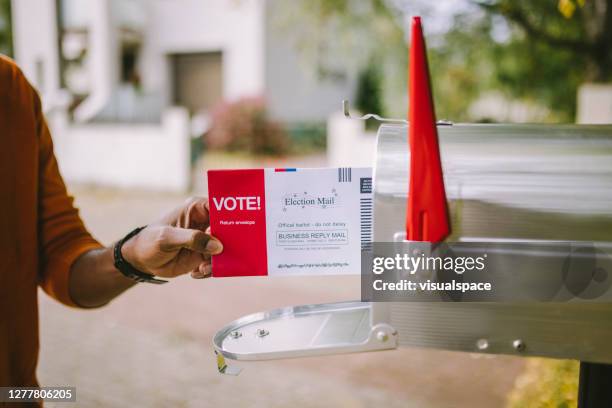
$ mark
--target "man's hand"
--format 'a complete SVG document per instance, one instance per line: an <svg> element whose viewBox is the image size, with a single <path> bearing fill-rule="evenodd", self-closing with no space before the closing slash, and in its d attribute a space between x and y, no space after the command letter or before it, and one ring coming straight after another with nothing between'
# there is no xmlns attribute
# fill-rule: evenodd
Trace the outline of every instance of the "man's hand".
<svg viewBox="0 0 612 408"><path fill-rule="evenodd" d="M216 239L209 235L209 215L208 200L204 198L191 198L182 205L159 220L149 225L125 243L122 248L122 255L129 263L137 269L161 277L175 277L189 272L193 278L204 278L211 275L211 256L222 252L222 244Z"/></svg>
<svg viewBox="0 0 612 408"><path fill-rule="evenodd" d="M133 266L142 271L162 277L173 277L190 272L192 277L200 279L211 275L210 256L222 252L222 243L209 235L208 199L190 199L183 205L145 228L125 243L122 248L122 256ZM114 266L113 247L88 251L77 259L71 267L69 286L70 296L75 303L84 307L97 307L105 304L136 283L119 272Z"/></svg>

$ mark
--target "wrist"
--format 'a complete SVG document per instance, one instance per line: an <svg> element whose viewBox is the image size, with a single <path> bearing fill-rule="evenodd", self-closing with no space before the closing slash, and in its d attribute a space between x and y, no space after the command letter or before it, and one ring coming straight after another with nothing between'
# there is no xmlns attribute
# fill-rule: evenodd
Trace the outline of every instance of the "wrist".
<svg viewBox="0 0 612 408"><path fill-rule="evenodd" d="M113 251L115 268L125 276L138 282L145 282L159 284L167 283L166 280L157 279L153 274L147 272L145 268L140 267L137 261L133 259L133 255L137 252L134 244L137 242L137 235L146 227L140 227L135 229L114 245ZM128 258L124 257L127 253Z"/></svg>
<svg viewBox="0 0 612 408"><path fill-rule="evenodd" d="M124 242L120 249L121 255L125 261L126 261L135 268L143 272L148 272L144 266L139 263L136 254L135 256L136 250L136 242L138 238L138 234Z"/></svg>

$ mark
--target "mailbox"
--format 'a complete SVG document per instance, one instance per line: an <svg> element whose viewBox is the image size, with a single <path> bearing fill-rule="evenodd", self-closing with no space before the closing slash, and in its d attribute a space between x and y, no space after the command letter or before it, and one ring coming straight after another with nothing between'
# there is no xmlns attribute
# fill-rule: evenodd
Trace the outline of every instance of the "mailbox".
<svg viewBox="0 0 612 408"><path fill-rule="evenodd" d="M494 244L498 242L520 242L529 253L529 246L568 241L587 241L602 251L612 252L612 126L556 125L479 125L446 123L438 125L439 143L452 229L450 241ZM405 346L414 346L482 353L568 358L600 363L612 363L612 302L532 302L510 303L412 302L355 302L299 306L250 315L231 323L216 334L213 344L219 359L219 371L232 372L226 360L256 360L388 349ZM374 242L396 242L404 239L409 161L406 123L382 124L378 130L374 174ZM604 269L594 284L611 291L612 270Z"/></svg>

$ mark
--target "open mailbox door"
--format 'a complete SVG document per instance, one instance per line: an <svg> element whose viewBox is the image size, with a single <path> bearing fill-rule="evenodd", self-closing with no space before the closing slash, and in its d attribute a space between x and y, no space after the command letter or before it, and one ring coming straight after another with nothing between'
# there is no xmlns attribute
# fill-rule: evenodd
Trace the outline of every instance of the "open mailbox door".
<svg viewBox="0 0 612 408"><path fill-rule="evenodd" d="M612 126L478 125L459 125L438 126L444 180L453 232L448 241L459 242L521 242L527 250L514 256L533 256L528 247L557 242L586 242L600 254L612 254ZM257 360L391 349L400 346L415 346L474 352L569 358L593 362L612 363L612 302L586 302L463 303L459 302L354 302L320 305L296 306L248 316L231 323L216 334L213 344L220 359L219 370L227 372L226 360ZM407 146L407 125L381 125L378 132L374 180L374 242L395 242L405 237L409 158ZM595 292L604 298L612 296L612 270L603 263L594 269L599 276L589 276L583 293ZM536 267L559 268L558 261Z"/></svg>
<svg viewBox="0 0 612 408"><path fill-rule="evenodd" d="M219 371L228 374L238 374L239 370L227 365L224 358L249 361L299 357L391 349L397 347L397 332L385 322L372 325L372 303L355 301L338 303L296 306L246 316L228 325L216 334L213 341L218 358Z"/></svg>

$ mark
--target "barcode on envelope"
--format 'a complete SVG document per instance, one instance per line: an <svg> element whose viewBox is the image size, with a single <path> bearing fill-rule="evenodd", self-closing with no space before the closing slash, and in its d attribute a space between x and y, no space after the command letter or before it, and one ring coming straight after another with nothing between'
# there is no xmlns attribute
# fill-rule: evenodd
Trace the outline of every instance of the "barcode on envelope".
<svg viewBox="0 0 612 408"><path fill-rule="evenodd" d="M351 177L352 175L351 168L338 168L338 182L351 182Z"/></svg>
<svg viewBox="0 0 612 408"><path fill-rule="evenodd" d="M373 215L373 199L370 197L366 198L360 198L360 221L361 243L361 251L369 251L372 246L372 239L373 227L372 223Z"/></svg>

